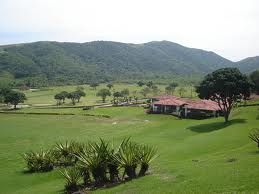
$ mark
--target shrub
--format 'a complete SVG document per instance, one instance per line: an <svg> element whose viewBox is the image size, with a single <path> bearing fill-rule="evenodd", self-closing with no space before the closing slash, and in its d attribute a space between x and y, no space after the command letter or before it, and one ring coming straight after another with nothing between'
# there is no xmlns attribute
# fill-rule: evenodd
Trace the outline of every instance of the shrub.
<svg viewBox="0 0 259 194"><path fill-rule="evenodd" d="M147 171L148 171L150 163L158 156L157 154L157 150L153 147L145 145L141 145L139 149L138 158L140 162L141 166L140 170L138 175L140 176L144 176Z"/></svg>
<svg viewBox="0 0 259 194"><path fill-rule="evenodd" d="M257 146L259 150L259 129L253 129L253 131L249 134L249 138L254 141L257 145Z"/></svg>
<svg viewBox="0 0 259 194"><path fill-rule="evenodd" d="M124 170L123 179L125 174L130 178L128 179L136 178L136 171L137 165L139 161L137 156L139 147L138 146L136 143L130 141L129 137L128 139L123 140L119 148L118 153L115 157L118 162L120 166L120 167L124 168Z"/></svg>
<svg viewBox="0 0 259 194"><path fill-rule="evenodd" d="M79 186L79 182L81 177L80 171L74 167L72 168L70 168L63 171L60 171L62 175L65 179L66 181L65 188L68 193L72 193L78 190Z"/></svg>
<svg viewBox="0 0 259 194"><path fill-rule="evenodd" d="M53 170L54 166L52 154L52 151L50 150L45 151L41 150L42 151L36 152L31 151L23 154L23 157L27 164L28 171L31 172L45 172Z"/></svg>

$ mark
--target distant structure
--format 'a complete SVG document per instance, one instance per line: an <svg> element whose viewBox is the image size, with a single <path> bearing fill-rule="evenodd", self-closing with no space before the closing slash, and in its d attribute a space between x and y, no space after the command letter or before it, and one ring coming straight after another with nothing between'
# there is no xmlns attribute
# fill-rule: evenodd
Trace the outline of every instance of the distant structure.
<svg viewBox="0 0 259 194"><path fill-rule="evenodd" d="M221 114L221 110L219 106L216 102L209 100L204 100L198 99L196 100L184 98L180 98L175 96L165 95L161 96L153 97L151 99L151 104L150 109L146 112L148 113L165 114L171 114L177 116L181 118L191 118L200 119L212 117L217 117Z"/></svg>

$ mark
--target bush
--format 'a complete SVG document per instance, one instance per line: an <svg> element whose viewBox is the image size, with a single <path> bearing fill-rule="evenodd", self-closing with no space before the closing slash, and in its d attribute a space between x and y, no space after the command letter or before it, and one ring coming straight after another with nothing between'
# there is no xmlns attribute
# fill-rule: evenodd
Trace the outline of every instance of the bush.
<svg viewBox="0 0 259 194"><path fill-rule="evenodd" d="M81 178L81 174L79 170L74 167L72 168L70 168L63 171L61 171L62 176L65 178L66 182L65 187L66 191L68 191L68 193L72 193L78 190L79 188L79 182Z"/></svg>
<svg viewBox="0 0 259 194"><path fill-rule="evenodd" d="M45 172L53 170L54 166L53 158L52 153L52 151L50 150L45 151L41 150L42 151L36 152L31 151L23 154L23 157L27 164L27 168L29 172Z"/></svg>
<svg viewBox="0 0 259 194"><path fill-rule="evenodd" d="M249 138L257 144L258 150L259 148L259 129L253 129L253 131L249 134Z"/></svg>

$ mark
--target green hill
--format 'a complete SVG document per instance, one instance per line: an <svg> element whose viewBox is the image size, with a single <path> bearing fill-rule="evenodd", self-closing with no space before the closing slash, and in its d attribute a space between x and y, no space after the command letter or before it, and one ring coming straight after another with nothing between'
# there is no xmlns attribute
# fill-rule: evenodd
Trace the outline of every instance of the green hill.
<svg viewBox="0 0 259 194"><path fill-rule="evenodd" d="M60 83L62 84L73 83L105 82L113 80L128 80L153 78L169 78L173 76L187 76L191 74L197 76L203 75L216 69L228 66L235 66L236 64L214 53L198 49L184 47L178 44L166 41L155 42L151 42L143 44L130 44L106 41L93 41L95 42L81 43L40 42L24 44L10 45L0 47L0 71L6 71L11 73L17 79L22 79L30 77L38 77L40 81L45 80L49 83L53 84ZM246 66L246 61L243 63L238 63L239 67L245 71L249 71L259 66L258 63L254 66Z"/></svg>

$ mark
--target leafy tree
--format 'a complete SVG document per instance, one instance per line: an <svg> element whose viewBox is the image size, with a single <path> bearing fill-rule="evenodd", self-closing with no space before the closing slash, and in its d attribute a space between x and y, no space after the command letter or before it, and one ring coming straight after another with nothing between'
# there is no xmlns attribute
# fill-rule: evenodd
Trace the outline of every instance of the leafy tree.
<svg viewBox="0 0 259 194"><path fill-rule="evenodd" d="M217 102L223 114L224 114L225 122L228 122L229 116L232 109L235 103L240 100L246 98L250 95L251 84L248 80L247 76L242 74L237 68L224 68L215 71L207 75L204 79L196 89L199 97L203 99L209 99Z"/></svg>
<svg viewBox="0 0 259 194"><path fill-rule="evenodd" d="M129 91L129 89L125 88L127 89L124 89L120 92L122 96L124 99L124 101L128 101Z"/></svg>
<svg viewBox="0 0 259 194"><path fill-rule="evenodd" d="M143 96L144 97L145 99L150 92L151 94L151 89L147 87L143 88L140 92Z"/></svg>
<svg viewBox="0 0 259 194"><path fill-rule="evenodd" d="M123 96L122 95L121 92L117 92L119 91L113 93L113 102L114 104L118 104L119 98Z"/></svg>
<svg viewBox="0 0 259 194"><path fill-rule="evenodd" d="M64 104L65 102L66 97L67 99L68 92L64 91L60 92L60 94L62 98L61 98Z"/></svg>
<svg viewBox="0 0 259 194"><path fill-rule="evenodd" d="M153 95L157 95L159 93L159 89L158 86L154 85L151 87Z"/></svg>
<svg viewBox="0 0 259 194"><path fill-rule="evenodd" d="M109 90L114 87L113 84L110 83L105 86L109 88Z"/></svg>
<svg viewBox="0 0 259 194"><path fill-rule="evenodd" d="M253 84L253 88L254 92L257 92L255 93L259 94L259 70L257 70L255 71L250 74L250 78Z"/></svg>
<svg viewBox="0 0 259 194"><path fill-rule="evenodd" d="M96 88L100 85L97 83L91 83L90 86L91 87L95 90L96 90Z"/></svg>
<svg viewBox="0 0 259 194"><path fill-rule="evenodd" d="M8 104L10 103L10 104L14 105L14 109L16 109L16 107L18 104L19 103L23 103L26 99L26 97L24 93L15 91L12 91L8 92L8 93L4 95L4 102Z"/></svg>
<svg viewBox="0 0 259 194"><path fill-rule="evenodd" d="M255 129L249 134L249 138L254 141L257 145L257 146L259 150L259 129Z"/></svg>
<svg viewBox="0 0 259 194"><path fill-rule="evenodd" d="M187 90L183 87L180 87L178 91L181 97L183 97L183 95L186 91Z"/></svg>
<svg viewBox="0 0 259 194"><path fill-rule="evenodd" d="M175 90L178 85L178 83L172 83L168 85L165 89L166 93L172 95L173 95L173 94Z"/></svg>
<svg viewBox="0 0 259 194"><path fill-rule="evenodd" d="M76 95L76 99L78 103L79 102L81 98L81 97L85 97L86 95L86 93L85 92L81 90L77 90L76 92L75 90Z"/></svg>
<svg viewBox="0 0 259 194"><path fill-rule="evenodd" d="M102 98L103 104L105 101L107 96L111 96L111 93L108 89L104 88L100 90L99 90L97 94L96 95Z"/></svg>
<svg viewBox="0 0 259 194"><path fill-rule="evenodd" d="M57 105L60 105L63 98L62 94L60 93L56 94L54 97L54 99L57 100Z"/></svg>
<svg viewBox="0 0 259 194"><path fill-rule="evenodd" d="M146 84L142 81L138 81L137 84L140 88L141 87L145 85Z"/></svg>
<svg viewBox="0 0 259 194"><path fill-rule="evenodd" d="M70 99L71 99L73 105L77 104L76 103L77 98L78 100L78 94L75 90L74 92L71 92L67 94L67 98Z"/></svg>
<svg viewBox="0 0 259 194"><path fill-rule="evenodd" d="M146 86L150 88L155 84L151 81L150 81L148 82L147 82Z"/></svg>

